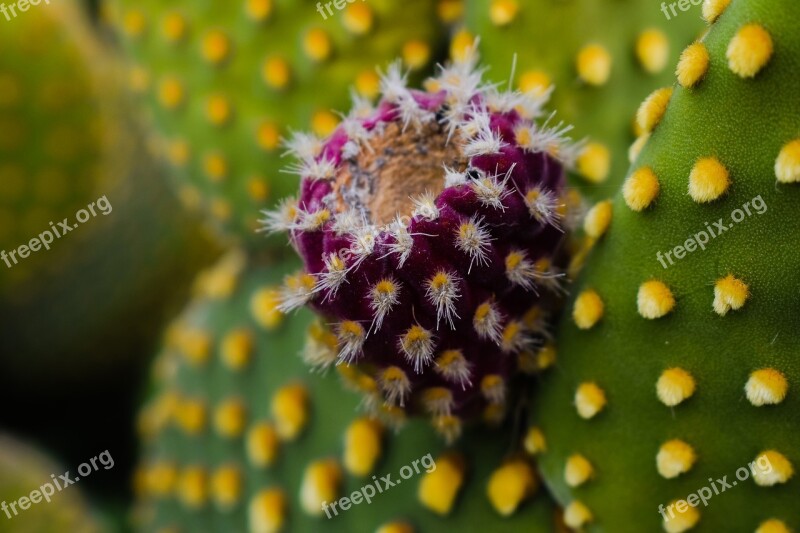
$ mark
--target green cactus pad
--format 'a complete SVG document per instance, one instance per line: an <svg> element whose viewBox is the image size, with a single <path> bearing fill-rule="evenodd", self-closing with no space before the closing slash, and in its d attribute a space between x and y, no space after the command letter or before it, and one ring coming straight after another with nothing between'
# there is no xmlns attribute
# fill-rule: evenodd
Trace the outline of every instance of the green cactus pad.
<svg viewBox="0 0 800 533"><path fill-rule="evenodd" d="M683 54L678 70L680 83L671 90L655 94L640 108L639 119L655 128L610 210L613 214L587 262L559 332L560 368L545 381L534 416L550 446L540 462L546 481L560 503L572 511L571 522L590 531L720 531L797 532L800 455L798 330L796 321L800 270L793 236L800 234L797 206L800 201L800 100L797 95L800 36L796 30L800 6L788 0L765 3L749 0L705 1L703 12L714 23L707 35ZM668 506L691 497L678 508Z"/></svg>
<svg viewBox="0 0 800 533"><path fill-rule="evenodd" d="M137 482L139 497L137 516L140 531L180 531L198 533L205 531L327 531L372 532L385 525L384 532L429 531L458 528L476 531L556 531L555 519L559 515L542 490L537 490L530 455L526 455L520 431L467 432L457 447L447 447L425 421L410 421L398 433L363 414L358 396L342 390L334 369L327 375L309 372L301 357L308 327L310 344L304 350L332 350L330 335L304 311L288 318L277 311L277 292L285 267L256 267L248 265L242 253L234 252L198 279L198 295L166 333L166 343L155 365L154 391L140 419L144 450ZM318 498L330 501L353 493L387 475L401 483L343 512L324 514ZM421 462L428 453L438 466L432 475L426 474ZM417 460L420 471L402 480L401 469ZM487 496L487 484L494 471L494 509ZM424 507L417 494L425 482L425 501L439 512ZM369 377L343 372L366 387Z"/></svg>
<svg viewBox="0 0 800 533"><path fill-rule="evenodd" d="M609 1L581 0L467 0L466 5L466 33L457 34L454 42L455 52L474 35L480 38L480 48L484 61L493 66L487 76L499 82L507 81L511 72L511 53L517 53L517 59L514 83L522 89L540 93L553 83L551 107L559 111L554 120L574 125L573 138L588 140L576 163L576 184L589 199L599 199L611 196L623 179L628 166L628 148L635 139L634 118L637 104L652 90L673 80L671 70L680 52L701 30L700 7L688 3L690 10L667 19L657 2L638 0Z"/></svg>
<svg viewBox="0 0 800 533"><path fill-rule="evenodd" d="M67 531L77 533L98 533L109 531L98 519L94 517L78 486L64 487L68 490L57 491L52 486L51 475L60 475L66 470L30 446L20 442L9 436L0 434L0 501L6 506L7 512L0 509L0 522L2 531L10 533L61 533ZM28 509L23 510L19 505L19 499L23 497L30 499L32 491L39 490L38 503L22 502ZM48 501L44 500L41 492L43 484L51 483L51 487L43 489L49 493L53 488L53 494ZM8 504L15 503L13 508Z"/></svg>
<svg viewBox="0 0 800 533"><path fill-rule="evenodd" d="M0 48L11 51L0 56L0 253L0 334L4 343L3 374L13 374L16 386L28 380L55 379L89 379L116 369L124 357L142 350L125 350L159 327L159 313L169 301L180 297L196 269L213 259L217 246L182 210L164 180L164 173L145 146L142 130L126 102L118 67L92 35L77 2L66 1L29 10L2 29ZM46 232L51 242L45 246L38 238ZM69 233L60 225L65 220Z"/></svg>
<svg viewBox="0 0 800 533"><path fill-rule="evenodd" d="M313 3L290 0L174 1L167 9L162 2L122 0L112 5L109 17L118 24L135 61L130 73L133 86L147 96L163 138L166 155L179 170L182 198L210 214L216 225L247 242L263 246L263 236L256 234L259 211L296 189L297 179L282 172L280 138L287 137L292 129L304 129L310 124L318 135L327 135L340 120L331 110L344 108L352 85L362 97L371 98L379 91L375 69L400 56L411 69L422 70L431 65L437 46L435 5L424 0L396 4L387 0L347 3L345 8L323 18Z"/></svg>

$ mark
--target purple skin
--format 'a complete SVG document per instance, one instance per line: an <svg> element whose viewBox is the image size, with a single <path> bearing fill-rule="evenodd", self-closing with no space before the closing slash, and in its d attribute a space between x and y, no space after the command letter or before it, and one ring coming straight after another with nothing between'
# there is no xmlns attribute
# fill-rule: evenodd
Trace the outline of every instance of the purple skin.
<svg viewBox="0 0 800 533"><path fill-rule="evenodd" d="M373 376L390 365L402 368L411 382L411 393L404 406L409 413L422 411L417 393L430 387L447 387L453 396L452 414L464 418L474 417L490 404L481 392L481 380L488 375L501 376L506 387L516 373L518 351L503 351L496 342L480 337L472 324L477 306L493 297L503 317L503 328L511 320L522 320L522 316L540 301L541 286L535 291L511 283L506 274L505 258L511 250L522 250L532 262L542 258L553 259L563 239L563 232L554 225L540 222L532 216L523 195L533 187L550 192L560 198L565 185L564 171L561 163L545 152L534 153L521 148L515 140L514 128L522 122L529 124L515 111L491 114L491 129L500 133L504 145L499 153L471 157L468 168L477 168L489 175L503 175L514 166L507 187L513 191L502 200L504 210L482 204L468 183L445 188L434 200L440 216L434 220L414 215L408 229L413 239L413 249L401 268L398 255L387 248L395 238L386 230L376 236L374 251L355 269L348 273L346 280L334 298L325 290L316 293L309 303L318 313L336 321L349 320L358 322L368 331L374 317L368 293L378 281L388 278L400 283L399 301L387 315L380 330L369 332L357 361ZM432 360L418 374L399 346L399 339L415 323L434 334L434 358L445 349L460 349L471 366L470 382L463 384L447 380L434 370L436 363ZM334 252L350 249L353 243L352 235L335 235L332 218L320 229L312 231L292 230L291 238L309 273L316 275L326 271L323 258ZM446 320L437 321L437 309L426 297L427 281L440 270L455 274L460 295L455 302L457 317L452 330ZM470 269L470 256L456 246L455 236L460 225L476 215L482 217L493 238L488 248L488 265L474 263ZM314 212L324 207L323 198L333 191L331 181L303 178L298 206L304 212ZM331 160L338 165L342 162L342 149L349 138L341 126L327 141L318 157ZM380 122L399 121L399 113L394 105L383 101L371 117L361 121L369 132ZM440 109L447 95L444 91L432 94L412 91L414 98L421 107L434 112ZM480 95L472 99L480 104Z"/></svg>

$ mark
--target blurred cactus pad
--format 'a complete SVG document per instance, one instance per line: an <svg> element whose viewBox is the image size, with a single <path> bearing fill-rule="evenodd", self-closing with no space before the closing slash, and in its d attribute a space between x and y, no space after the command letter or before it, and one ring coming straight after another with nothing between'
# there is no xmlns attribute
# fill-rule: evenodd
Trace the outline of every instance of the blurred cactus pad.
<svg viewBox="0 0 800 533"><path fill-rule="evenodd" d="M558 111L552 120L572 124L575 129L569 133L576 140L587 140L575 164L576 185L591 199L603 199L612 196L624 179L628 164L629 147L642 132L636 125L634 118L638 104L650 91L673 80L674 68L681 50L700 34L703 28L698 1L692 1L689 12L678 11L678 16L665 16L657 2L649 0L466 0L465 29L455 35L451 51L456 57L475 36L480 38L480 50L484 61L492 67L486 74L496 82L507 82L511 76L512 54L517 53L513 82L517 88L539 95L553 85L551 108Z"/></svg>
<svg viewBox="0 0 800 533"><path fill-rule="evenodd" d="M108 530L98 518L94 516L83 496L79 486L65 487L65 491L58 491L47 501L39 497L39 503L31 503L25 511L17 504L14 509L6 504L17 503L21 497L30 497L32 491L39 490L43 484L52 483L51 476L62 474L66 469L28 444L19 441L7 435L0 434L0 499L9 511L0 511L0 530L11 533L104 533Z"/></svg>
<svg viewBox="0 0 800 533"><path fill-rule="evenodd" d="M283 174L280 141L294 129L312 128L320 137L329 134L341 119L331 110L346 108L352 86L359 98L373 98L379 91L376 69L401 56L407 67L415 71L427 70L438 51L439 21L433 1L420 0L398 3L388 0L349 3L340 11L319 13L315 2L291 0L181 1L173 2L120 0L108 4L105 15L119 30L132 57L129 80L135 89L145 95L158 129L162 151L175 167L182 199L207 213L216 226L247 244L264 246L264 237L256 233L259 211L296 189L297 177ZM280 238L270 242L283 247Z"/></svg>
<svg viewBox="0 0 800 533"><path fill-rule="evenodd" d="M539 485L531 456L542 449L538 434L529 435L518 424L487 432L467 431L460 441L448 447L424 420L409 421L398 432L363 413L360 396L341 389L341 378L353 388L369 387L371 378L343 364L324 374L309 372L301 357L304 351L335 351L336 339L305 311L286 317L277 310L279 283L291 265L255 265L238 252L233 252L212 269L199 276L195 298L167 331L164 345L156 361L151 394L138 422L143 441L143 456L136 484L139 503L136 514L138 530L192 532L229 531L262 533L282 531L380 531L385 533L434 532L452 528L473 531L556 531L559 514ZM330 506L364 488L372 503L356 496L350 504Z"/></svg>
<svg viewBox="0 0 800 533"><path fill-rule="evenodd" d="M677 82L645 99L638 114L643 127L652 132L602 224L590 223L598 240L578 282L558 336L561 359L535 402L534 416L550 446L540 463L547 483L560 503L571 513L571 524L589 531L746 531L763 533L798 531L797 495L800 488L800 417L798 335L797 319L800 264L795 239L800 232L800 165L799 32L800 5L793 1L706 1L701 11L711 27L703 39L684 49L677 70Z"/></svg>
<svg viewBox="0 0 800 533"><path fill-rule="evenodd" d="M163 170L153 162L122 87L121 70L93 37L77 2L64 1L30 10L2 27L0 48L7 51L0 58L0 249L5 254L0 266L0 328L4 345L3 368L11 371L16 380L52 378L90 378L113 368L126 350L156 328L164 306L187 286L195 270L214 257L216 247L182 211L165 182Z"/></svg>

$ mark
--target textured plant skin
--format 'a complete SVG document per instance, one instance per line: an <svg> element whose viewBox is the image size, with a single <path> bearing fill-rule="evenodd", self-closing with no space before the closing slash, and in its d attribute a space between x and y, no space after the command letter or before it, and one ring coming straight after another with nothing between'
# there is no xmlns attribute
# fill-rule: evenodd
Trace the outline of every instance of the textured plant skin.
<svg viewBox="0 0 800 533"><path fill-rule="evenodd" d="M800 428L798 422L800 367L796 321L799 261L791 239L800 232L797 140L800 103L796 94L800 40L795 26L800 10L795 2L733 0L725 11L725 2L705 2L704 12L719 15L701 45L707 52L707 69L696 47L678 70L682 74L662 117L660 106L642 108L642 118L656 119L653 134L631 169L623 191L612 203L613 218L588 260L558 334L560 372L551 374L534 403L533 418L550 445L539 464L548 485L562 506L581 501L594 518L585 524L586 531L684 531L710 532L725 531L798 531L797 507ZM681 518L667 525L657 510L723 478L738 483ZM706 245L663 267L657 258L718 221L729 228ZM571 455L580 453L592 466L590 480L568 486L564 472ZM736 472L767 452L774 472L760 479L737 480ZM674 439L682 440L694 453L675 453ZM657 456L663 448L674 464L658 466ZM650 169L660 185L647 184L645 168ZM770 518L784 525L759 529ZM745 214L736 224L736 208Z"/></svg>
<svg viewBox="0 0 800 533"><path fill-rule="evenodd" d="M8 512L12 514L12 519L8 518L4 512L0 512L4 531L11 533L33 532L42 533L61 533L67 531L78 533L102 533L110 530L92 512L84 498L79 487L75 486L63 492L56 492L49 502L42 500L37 504L33 504L25 511L21 511L19 506L15 507L18 513L15 517L10 507ZM20 497L29 496L32 491L51 481L51 475L57 472L62 474L65 469L28 444L4 434L0 435L0 502L16 502Z"/></svg>
<svg viewBox="0 0 800 533"><path fill-rule="evenodd" d="M585 149L579 154L572 183L590 200L599 200L611 197L623 180L629 164L628 153L631 144L639 133L634 126L634 115L640 101L654 89L673 80L673 68L682 49L700 34L702 27L699 6L690 5L687 12L678 11L678 16L667 19L657 2L641 0L604 1L589 0L466 0L465 31L456 34L452 49L456 54L475 36L479 37L482 56L492 68L487 74L493 81L506 82L511 74L511 53L517 54L514 82L520 88L541 92L553 83L552 108L558 111L557 118L575 126L571 134L576 139L586 139ZM610 62L608 73L604 66L605 52Z"/></svg>
<svg viewBox="0 0 800 533"><path fill-rule="evenodd" d="M376 110L356 111L323 143L313 146L302 136L294 141L298 173L303 177L299 198L288 200L265 220L267 229L287 230L306 270L287 280L282 308L289 309L308 303L330 322L339 344L337 357L309 361L315 366L355 365L370 376L377 388L369 393L370 404L386 407L389 418L397 413L426 414L447 439L457 438L463 420L501 421L508 405L512 380L520 370L535 371L552 348L544 344L546 313L559 290L558 254L565 222L564 169L571 148L560 129L537 123L543 101L483 86L474 56L446 68L427 82L428 92L407 89L400 71L393 67L382 81L384 95Z"/></svg>
<svg viewBox="0 0 800 533"><path fill-rule="evenodd" d="M0 38L1 49L18 51L0 57L0 250L5 250L10 266L0 260L0 335L3 339L2 374L13 375L15 387L34 380L43 389L51 379L84 381L106 376L129 364L147 335L155 337L164 307L179 302L188 288L188 281L198 268L214 258L218 246L184 213L165 182L165 174L145 145L141 126L127 103L119 69L113 59L92 36L78 2L66 1L41 9L32 9L4 28ZM61 238L13 263L10 253L59 223L65 218L74 225L77 211L86 208L104 195L109 205L93 207L96 215Z"/></svg>
<svg viewBox="0 0 800 533"><path fill-rule="evenodd" d="M335 371L325 374L310 372L301 357L302 350L335 350L308 310L286 317L277 310L279 282L291 265L246 260L242 252L233 252L198 279L195 298L167 331L165 343L155 363L151 396L140 417L143 453L137 481L136 530L145 532L170 531L200 533L208 531L264 532L269 531L371 532L390 524L407 528L379 530L429 532L458 528L474 531L562 531L554 521L560 516L532 476L531 458L523 444L524 433L507 426L492 432L468 432L457 446L446 446L424 421L412 420L397 434L365 414L357 396L343 392ZM399 470L430 453L443 477L426 481L430 486L422 499L417 493L426 479L424 471L375 496L370 505L363 502L328 520L314 496L331 481L327 501L346 496L388 474L399 480ZM493 488L497 507L486 497L490 478L509 461L514 467L504 470L507 492ZM260 507L254 502L265 492L283 505ZM441 457L459 453L464 462L456 468ZM232 466L236 480L227 484L219 473ZM306 479L310 466L324 464L312 483ZM526 491L514 493L520 479L527 480ZM352 429L357 420L361 431Z"/></svg>
<svg viewBox="0 0 800 533"><path fill-rule="evenodd" d="M321 136L330 132L340 118L331 111L347 104L352 84L361 98L373 98L377 91L376 67L384 68L387 61L400 55L418 71L430 66L438 45L435 3L417 0L399 5L388 0L348 3L347 8L324 20L312 3L298 3L293 0L179 1L166 6L162 1L121 1L110 4L106 15L119 29L132 56L131 78L135 88L144 94L155 119L164 152L178 170L180 191L189 205L200 207L222 231L252 245L265 246L263 235L256 235L258 211L296 189L296 180L282 173L280 138L290 136L291 131L312 126ZM272 244L283 246L277 238Z"/></svg>

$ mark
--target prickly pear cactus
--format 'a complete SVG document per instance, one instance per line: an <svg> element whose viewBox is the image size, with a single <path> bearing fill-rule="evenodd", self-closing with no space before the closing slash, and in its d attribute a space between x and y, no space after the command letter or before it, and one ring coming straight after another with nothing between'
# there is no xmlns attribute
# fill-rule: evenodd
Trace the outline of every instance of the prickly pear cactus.
<svg viewBox="0 0 800 533"><path fill-rule="evenodd" d="M259 211L296 188L297 180L280 172L282 165L280 140L293 130L311 126L317 135L326 136L341 119L331 110L342 108L353 85L359 98L371 99L378 91L377 67L384 67L388 60L401 55L408 67L421 71L430 65L437 47L436 29L439 25L433 4L425 0L397 3L387 0L349 3L339 12L331 4L285 0L217 0L172 2L168 7L158 0L139 1L123 0L110 5L109 16L120 29L135 61L131 69L131 83L146 96L163 136L164 151L182 177L180 189L185 200L210 214L216 225L248 242L264 246L263 237L255 233Z"/></svg>
<svg viewBox="0 0 800 533"><path fill-rule="evenodd" d="M181 210L164 181L163 169L155 165L142 140L142 131L126 104L118 68L91 35L77 2L67 1L26 11L0 32L0 49L16 51L0 56L0 334L4 343L3 374L13 374L17 383L48 378L91 379L123 363L126 348L157 328L159 310L188 284L181 281L214 257L215 246Z"/></svg>
<svg viewBox="0 0 800 533"><path fill-rule="evenodd" d="M445 68L426 82L429 92L410 90L399 68L393 66L381 81L383 96L376 110L355 110L323 144L312 144L301 134L292 143L298 172L303 178L299 197L287 200L265 220L267 229L287 231L294 247L303 259L305 270L287 280L281 308L289 310L308 303L334 324L339 349L328 359L310 360L312 366L356 365L377 383L380 402L398 411L428 416L448 441L457 438L465 420L501 421L513 400L512 383L520 370L534 372L551 359L552 347L546 344L546 313L559 293L559 253L566 222L563 166L572 149L560 126L549 127L536 122L544 102L515 91L500 92L483 84L474 55Z"/></svg>
<svg viewBox="0 0 800 533"><path fill-rule="evenodd" d="M800 200L799 100L796 89L799 79L800 35L796 30L800 7L795 1L705 1L702 13L712 25L706 37L684 50L677 68L678 84L645 100L638 117L653 130L649 141L628 174L621 194L613 201L601 235L578 283L559 334L560 369L544 382L533 417L550 445L540 464L549 487L565 509L568 524L590 531L732 531L783 532L799 530L796 500L800 485L800 418L797 300L800 277L792 236L800 233L797 205Z"/></svg>
<svg viewBox="0 0 800 533"><path fill-rule="evenodd" d="M40 533L59 533L67 531L78 533L99 533L110 531L98 518L94 517L78 486L72 487L65 491L52 490L51 474L64 472L66 470L30 446L7 435L0 434L0 506L0 522L3 531L11 533L35 532ZM39 502L33 504L30 500L32 491L40 492L32 497ZM23 501L24 510L20 505L19 498L28 497L28 502ZM42 489L47 493L46 497L41 493ZM50 483L50 487L41 488Z"/></svg>
<svg viewBox="0 0 800 533"><path fill-rule="evenodd" d="M137 517L139 531L228 531L273 532L280 531L421 532L457 528L506 531L556 531L556 511L538 485L531 457L545 446L539 437L506 427L493 433L470 434L457 447L446 446L423 421L411 421L398 433L364 413L356 396L341 390L337 369L324 374L309 372L299 352L335 352L335 340L305 311L287 318L278 309L279 282L287 267L278 265L252 266L241 252L234 252L199 278L197 296L167 332L166 343L155 364L153 394L139 421L145 451L136 484L139 497ZM341 365L342 376L368 386L371 378ZM336 503L353 495L351 503Z"/></svg>
<svg viewBox="0 0 800 533"><path fill-rule="evenodd" d="M454 36L452 52L459 55L474 36L480 37L480 50L491 70L486 74L494 81L507 81L512 73L511 53L517 53L514 81L520 89L540 94L553 85L552 100L558 119L574 125L573 138L587 140L578 156L574 171L580 179L575 182L590 199L604 199L612 196L624 177L628 166L628 150L635 138L644 132L635 127L634 116L638 104L650 91L673 80L673 68L681 50L702 31L699 1L687 2L688 10L678 10L674 16L667 5L666 13L661 10L658 2L639 0L608 1L586 0L466 0L465 29Z"/></svg>

